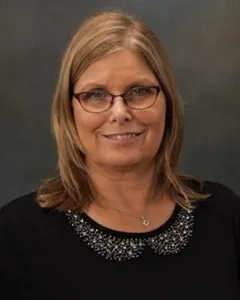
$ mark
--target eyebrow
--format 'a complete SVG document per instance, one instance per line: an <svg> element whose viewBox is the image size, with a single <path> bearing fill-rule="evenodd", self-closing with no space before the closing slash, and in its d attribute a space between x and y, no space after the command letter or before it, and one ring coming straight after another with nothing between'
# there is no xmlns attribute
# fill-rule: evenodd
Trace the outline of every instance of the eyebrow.
<svg viewBox="0 0 240 300"><path fill-rule="evenodd" d="M135 86L140 85L160 85L155 80L146 78L140 78L132 81L126 86L125 86L124 90L127 90ZM86 84L79 87L78 86L78 90L83 91L83 92L86 91L94 89L103 89L107 90L107 85L95 82L90 82Z"/></svg>

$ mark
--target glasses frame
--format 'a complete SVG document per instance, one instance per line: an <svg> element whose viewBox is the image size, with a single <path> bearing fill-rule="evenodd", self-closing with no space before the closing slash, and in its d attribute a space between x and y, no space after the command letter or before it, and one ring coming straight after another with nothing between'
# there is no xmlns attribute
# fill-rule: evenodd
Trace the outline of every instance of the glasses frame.
<svg viewBox="0 0 240 300"><path fill-rule="evenodd" d="M75 93L73 93L73 95L78 101L84 110L90 113L97 114L105 112L111 108L114 102L114 100L116 97L120 97L122 98L125 105L132 109L137 110L142 110L147 109L154 105L155 104L159 94L162 89L162 87L158 85L158 86L156 85L152 86L138 86L141 87L152 88L156 89L157 93L155 99L152 104L146 107L142 108L136 108L132 107L128 104L126 98L125 100L125 95L127 94L130 89L129 88L126 92L119 94L113 94L109 92L106 93L111 96L111 100L108 108L102 111L98 112L96 112L90 111L85 108L84 107L80 99L80 96L89 92L90 91L85 92Z"/></svg>

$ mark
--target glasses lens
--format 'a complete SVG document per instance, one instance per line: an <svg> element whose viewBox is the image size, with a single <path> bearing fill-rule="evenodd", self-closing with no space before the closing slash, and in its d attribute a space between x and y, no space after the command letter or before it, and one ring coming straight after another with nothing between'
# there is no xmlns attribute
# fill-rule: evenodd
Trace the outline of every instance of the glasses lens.
<svg viewBox="0 0 240 300"><path fill-rule="evenodd" d="M138 86L140 87L135 87L131 89L125 94L125 98L129 107L136 109L143 109L152 106L155 102L157 97L158 91L159 90L155 87Z"/></svg>
<svg viewBox="0 0 240 300"><path fill-rule="evenodd" d="M106 91L102 90L92 90L94 91L85 92L80 94L79 96L79 100L81 103L83 108L87 111L95 113L101 112L106 110L109 108L111 101L111 95L109 95Z"/></svg>
<svg viewBox="0 0 240 300"><path fill-rule="evenodd" d="M152 106L155 102L157 98L158 94L160 90L158 86L135 86L129 90L123 95L122 95L125 100L127 105L131 108L136 109L145 109ZM104 90L100 89L96 89L91 91L85 92L78 94L78 99L82 106L84 110L94 113L98 113L103 112L109 109L112 103L112 95Z"/></svg>

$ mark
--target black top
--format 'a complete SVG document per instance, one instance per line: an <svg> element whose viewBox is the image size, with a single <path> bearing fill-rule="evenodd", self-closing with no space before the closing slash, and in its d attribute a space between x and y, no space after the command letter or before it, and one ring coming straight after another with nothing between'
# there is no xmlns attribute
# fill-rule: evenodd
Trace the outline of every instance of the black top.
<svg viewBox="0 0 240 300"><path fill-rule="evenodd" d="M184 213L178 206L165 224L151 232L135 234L120 232L105 228L84 214L67 217L65 213L56 212L40 208L35 199L35 193L24 196L13 201L2 208L0 215L0 299L42 299L69 299L73 300L98 299L122 299L207 300L240 300L239 278L240 238L240 198L225 186L211 182L205 182L204 192L211 193L211 198L199 203L193 214Z"/></svg>

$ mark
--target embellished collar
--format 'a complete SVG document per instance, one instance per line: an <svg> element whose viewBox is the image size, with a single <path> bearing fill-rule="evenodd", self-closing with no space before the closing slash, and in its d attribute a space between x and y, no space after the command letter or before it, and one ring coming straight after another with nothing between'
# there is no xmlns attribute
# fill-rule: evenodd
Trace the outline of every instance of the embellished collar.
<svg viewBox="0 0 240 300"><path fill-rule="evenodd" d="M66 214L70 224L74 229L83 242L87 244L88 246L106 259L117 261L127 261L138 257L142 255L146 247L150 247L154 252L160 255L171 255L178 254L187 244L193 232L194 218L192 211L186 211L177 205L169 219L161 226L151 231L142 233L132 233L113 230L105 227L96 222L84 213L74 213L69 210Z"/></svg>

